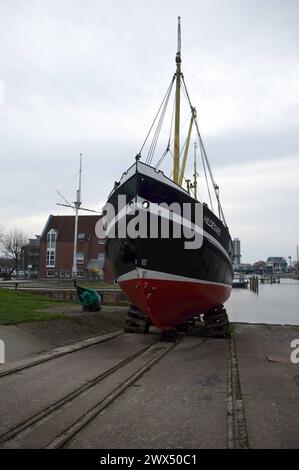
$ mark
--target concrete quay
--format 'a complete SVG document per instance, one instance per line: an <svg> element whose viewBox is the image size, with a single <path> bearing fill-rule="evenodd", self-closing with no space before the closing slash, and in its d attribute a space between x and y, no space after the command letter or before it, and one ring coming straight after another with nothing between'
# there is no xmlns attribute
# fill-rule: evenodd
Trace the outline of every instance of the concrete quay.
<svg viewBox="0 0 299 470"><path fill-rule="evenodd" d="M206 448L299 448L299 363L291 363L290 354L295 351L291 346L292 341L299 338L299 326L234 324L234 336L231 340L183 336L175 343L164 343L154 330L149 335L123 334L77 348L73 345L61 355L50 355L49 359L30 365L30 359L24 369L17 369L18 363L9 365L10 373L0 376L0 405L2 412L0 426L0 447L5 448L155 448L195 449Z"/></svg>

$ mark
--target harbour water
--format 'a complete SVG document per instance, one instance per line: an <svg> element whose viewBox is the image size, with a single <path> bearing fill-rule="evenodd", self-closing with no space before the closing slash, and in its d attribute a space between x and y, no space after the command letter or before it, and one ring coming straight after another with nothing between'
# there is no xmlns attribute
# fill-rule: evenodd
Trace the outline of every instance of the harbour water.
<svg viewBox="0 0 299 470"><path fill-rule="evenodd" d="M259 284L259 293L257 294L248 289L236 288L232 289L232 293L230 298L225 305L229 316L229 320L233 322L259 323L272 324L282 324L299 325L299 280L281 279L280 284Z"/></svg>

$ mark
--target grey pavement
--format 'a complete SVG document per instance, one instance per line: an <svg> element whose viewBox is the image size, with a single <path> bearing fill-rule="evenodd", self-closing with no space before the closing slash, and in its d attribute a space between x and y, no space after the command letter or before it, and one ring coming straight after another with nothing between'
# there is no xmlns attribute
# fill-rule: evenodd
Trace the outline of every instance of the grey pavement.
<svg viewBox="0 0 299 470"><path fill-rule="evenodd" d="M154 339L153 335L144 336L138 335L122 335L111 340L88 347L35 366L14 374L6 376L0 378L0 407L1 411L0 430L0 435L10 429L25 421L47 407L52 403L59 400L76 389L117 364L124 359L137 352L143 347L152 343Z"/></svg>
<svg viewBox="0 0 299 470"><path fill-rule="evenodd" d="M12 325L0 325L0 339L4 341L5 345L5 362L17 361L37 354L50 349L53 347L53 344L49 341L42 339L18 326ZM1 369L1 363L0 365L0 371Z"/></svg>
<svg viewBox="0 0 299 470"><path fill-rule="evenodd" d="M71 448L225 448L228 444L228 363L230 342L227 340L187 336L140 377L73 437L66 446ZM241 390L238 400L242 400L249 444L249 448L299 448L299 364L290 363L291 341L299 337L299 327L236 324L234 337L235 341ZM129 356L152 342L155 335L128 334L72 353L17 373L0 378L0 406L1 410L0 435L56 402ZM43 447L76 420L86 413L122 382L143 363L147 356L137 358L78 397L64 409L60 409L25 435L17 438L5 447Z"/></svg>
<svg viewBox="0 0 299 470"><path fill-rule="evenodd" d="M291 364L290 359L291 349L290 344L293 339L299 338L299 327L293 326L261 325L238 325L236 329L235 341L237 354L240 380L245 412L249 442L250 448L299 448L299 364Z"/></svg>
<svg viewBox="0 0 299 470"><path fill-rule="evenodd" d="M116 401L75 437L68 447L75 448L225 448L227 443L226 427L227 419L226 393L227 387L227 364L228 342L221 339L216 340L191 337L185 337L181 343L169 353Z"/></svg>

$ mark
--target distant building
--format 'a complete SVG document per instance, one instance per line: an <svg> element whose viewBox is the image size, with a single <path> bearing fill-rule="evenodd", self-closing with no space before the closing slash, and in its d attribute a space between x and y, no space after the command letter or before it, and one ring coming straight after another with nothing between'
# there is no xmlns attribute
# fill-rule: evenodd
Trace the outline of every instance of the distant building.
<svg viewBox="0 0 299 470"><path fill-rule="evenodd" d="M39 266L40 244L40 236L36 234L35 238L29 239L29 243L22 248L21 259L21 269L24 274L37 275L39 271Z"/></svg>
<svg viewBox="0 0 299 470"><path fill-rule="evenodd" d="M240 239L236 238L234 238L233 241L233 265L234 269L238 269L241 263L241 250Z"/></svg>
<svg viewBox="0 0 299 470"><path fill-rule="evenodd" d="M262 274L263 273L265 269L266 263L266 262L261 260L259 261L258 261L253 264L253 268L254 272Z"/></svg>
<svg viewBox="0 0 299 470"><path fill-rule="evenodd" d="M268 257L266 263L265 267L265 271L270 272L286 272L288 264L284 257Z"/></svg>
<svg viewBox="0 0 299 470"><path fill-rule="evenodd" d="M253 271L253 266L249 263L241 263L238 267L238 271L245 274L251 274Z"/></svg>
<svg viewBox="0 0 299 470"><path fill-rule="evenodd" d="M70 278L72 274L74 239L74 232L75 216L58 216L50 215L40 239L40 250L39 273L40 277L49 277ZM105 256L104 245L104 239L99 239L95 233L95 226L100 216L92 215L79 215L78 220L77 259L77 274L78 278L103 280L108 283L114 283L114 278L109 261Z"/></svg>

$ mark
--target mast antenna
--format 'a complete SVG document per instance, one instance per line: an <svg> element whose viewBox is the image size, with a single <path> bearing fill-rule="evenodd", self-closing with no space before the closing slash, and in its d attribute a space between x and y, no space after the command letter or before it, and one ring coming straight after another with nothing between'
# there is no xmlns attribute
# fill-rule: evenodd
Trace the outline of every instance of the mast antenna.
<svg viewBox="0 0 299 470"><path fill-rule="evenodd" d="M178 17L178 25L177 42L176 65L176 70L175 77L176 83L175 106L175 121L174 144L174 151L173 174L173 181L179 185L179 168L180 164L179 160L180 156L180 99L181 77L181 32L180 17Z"/></svg>
<svg viewBox="0 0 299 470"><path fill-rule="evenodd" d="M178 18L178 27L177 44L177 54L180 55L181 53L181 30L180 19L180 15Z"/></svg>

